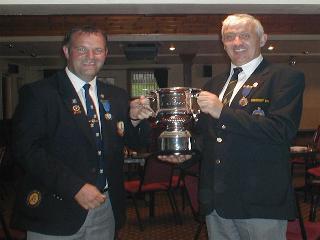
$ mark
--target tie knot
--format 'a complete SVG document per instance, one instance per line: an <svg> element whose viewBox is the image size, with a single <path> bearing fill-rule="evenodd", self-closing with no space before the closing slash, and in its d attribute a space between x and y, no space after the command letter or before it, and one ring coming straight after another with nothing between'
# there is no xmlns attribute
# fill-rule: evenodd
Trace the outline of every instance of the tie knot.
<svg viewBox="0 0 320 240"><path fill-rule="evenodd" d="M234 73L233 74L234 76L238 76L239 73L243 71L244 70L240 67L235 67L237 68L233 68Z"/></svg>
<svg viewBox="0 0 320 240"><path fill-rule="evenodd" d="M83 88L85 91L88 91L91 85L87 83L87 84L84 85Z"/></svg>

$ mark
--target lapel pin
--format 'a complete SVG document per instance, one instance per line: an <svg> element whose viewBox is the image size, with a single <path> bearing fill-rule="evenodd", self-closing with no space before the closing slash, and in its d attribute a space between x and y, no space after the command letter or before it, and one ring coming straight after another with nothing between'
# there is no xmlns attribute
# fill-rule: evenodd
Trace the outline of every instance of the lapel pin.
<svg viewBox="0 0 320 240"><path fill-rule="evenodd" d="M243 96L239 101L239 105L241 105L243 107L247 105L248 103L248 99L247 98Z"/></svg>
<svg viewBox="0 0 320 240"><path fill-rule="evenodd" d="M41 198L41 193L39 191L33 190L35 191L32 191L28 194L27 199L27 205L30 207L36 207L40 204L42 197Z"/></svg>
<svg viewBox="0 0 320 240"><path fill-rule="evenodd" d="M80 106L78 105L74 105L72 106L73 114L76 115L77 114L81 114Z"/></svg>
<svg viewBox="0 0 320 240"><path fill-rule="evenodd" d="M112 115L108 112L106 113L105 114L105 119L107 120L111 120L112 119Z"/></svg>
<svg viewBox="0 0 320 240"><path fill-rule="evenodd" d="M124 122L123 121L119 121L117 124L117 132L119 136L123 137L124 135Z"/></svg>

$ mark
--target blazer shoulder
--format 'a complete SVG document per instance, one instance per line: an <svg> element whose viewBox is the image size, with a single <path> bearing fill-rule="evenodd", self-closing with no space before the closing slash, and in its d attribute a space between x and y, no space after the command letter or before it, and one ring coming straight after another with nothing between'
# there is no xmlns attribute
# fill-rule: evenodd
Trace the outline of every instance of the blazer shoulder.
<svg viewBox="0 0 320 240"><path fill-rule="evenodd" d="M286 81L292 82L290 81L301 82L303 85L305 80L305 76L304 72L291 66L289 66L285 64L271 64L270 66L271 72L277 76L282 79L286 79Z"/></svg>
<svg viewBox="0 0 320 240"><path fill-rule="evenodd" d="M106 83L104 83L98 80L98 87L102 89L101 90L105 92L110 96L112 96L118 99L129 99L129 95L128 95L127 91L119 87Z"/></svg>
<svg viewBox="0 0 320 240"><path fill-rule="evenodd" d="M37 96L37 98L49 98L53 95L51 94L56 94L58 91L59 80L58 80L60 76L59 74L54 74L54 75L48 78L44 78L40 80L30 83L24 85L20 88L19 93L20 94L24 95L24 94Z"/></svg>
<svg viewBox="0 0 320 240"><path fill-rule="evenodd" d="M229 75L229 71L225 71L213 77L204 84L203 89L206 90L215 89L219 86L221 85L221 81L223 84L227 79Z"/></svg>
<svg viewBox="0 0 320 240"><path fill-rule="evenodd" d="M269 69L274 72L286 73L291 74L304 75L303 71L300 70L288 65L279 63L270 63L269 65Z"/></svg>

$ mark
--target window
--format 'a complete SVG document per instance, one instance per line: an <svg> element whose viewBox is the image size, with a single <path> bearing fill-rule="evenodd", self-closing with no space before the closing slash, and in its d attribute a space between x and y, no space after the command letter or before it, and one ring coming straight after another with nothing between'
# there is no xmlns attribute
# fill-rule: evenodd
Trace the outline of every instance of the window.
<svg viewBox="0 0 320 240"><path fill-rule="evenodd" d="M154 90L158 88L159 88L154 75L154 71L152 70L131 70L130 73L130 89L131 97L134 98L139 97L142 95L146 95L150 90Z"/></svg>

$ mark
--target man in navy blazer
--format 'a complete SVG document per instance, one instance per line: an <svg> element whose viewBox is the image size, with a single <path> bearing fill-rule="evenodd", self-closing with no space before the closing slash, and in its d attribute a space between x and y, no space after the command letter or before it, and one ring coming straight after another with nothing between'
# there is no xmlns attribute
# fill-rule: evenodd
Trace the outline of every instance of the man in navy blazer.
<svg viewBox="0 0 320 240"><path fill-rule="evenodd" d="M262 58L261 49L266 43L267 37L260 22L252 16L245 14L229 15L224 21L221 32L224 48L231 60L231 66L230 71L216 77L207 83L198 98L198 103L202 112L197 124L202 140L202 155L199 195L201 212L206 215L206 220L209 239L228 240L226 239L238 240L256 239L263 240L286 240L287 219L295 219L295 210L294 197L290 174L289 151L290 144L298 129L302 110L302 102L304 86L304 74L291 67L272 64ZM179 162L184 161L191 156L169 157L161 156L162 161ZM233 90L227 87L233 84Z"/></svg>
<svg viewBox="0 0 320 240"><path fill-rule="evenodd" d="M150 116L151 112L143 107L143 98L131 102L131 107L129 112L129 99L127 93L122 89L100 82L95 78L105 61L108 52L105 34L101 30L87 26L72 29L66 36L63 45L63 51L67 61L67 67L62 71L49 78L24 86L20 92L20 100L13 119L13 150L16 161L25 169L25 176L19 188L13 219L13 226L27 230L27 240L79 239L114 240L115 229L119 229L123 224L125 219L125 198L123 168L123 150L125 144L134 147L144 143L147 128L141 120ZM89 84L89 92L87 97L83 86ZM103 177L102 186L96 184L99 177ZM89 118L89 110L93 110L93 116Z"/></svg>

